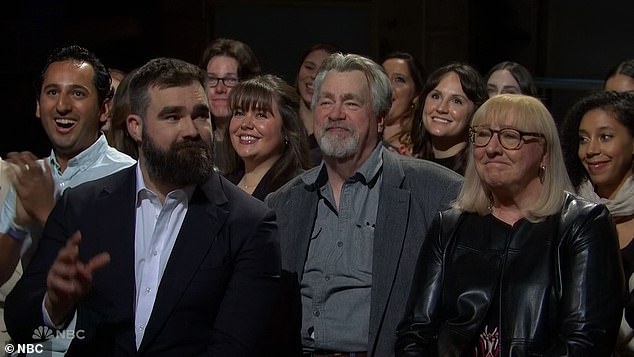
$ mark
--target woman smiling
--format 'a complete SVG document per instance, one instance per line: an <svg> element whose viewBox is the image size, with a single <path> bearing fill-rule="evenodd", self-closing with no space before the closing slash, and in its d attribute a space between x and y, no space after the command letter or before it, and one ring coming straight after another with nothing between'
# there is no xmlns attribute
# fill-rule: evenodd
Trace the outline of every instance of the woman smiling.
<svg viewBox="0 0 634 357"><path fill-rule="evenodd" d="M275 190L309 166L309 155L305 128L298 116L299 96L294 88L275 75L262 75L240 83L232 91L229 98L232 115L226 135L228 136L234 150L226 177L248 193L261 200L269 193Z"/></svg>

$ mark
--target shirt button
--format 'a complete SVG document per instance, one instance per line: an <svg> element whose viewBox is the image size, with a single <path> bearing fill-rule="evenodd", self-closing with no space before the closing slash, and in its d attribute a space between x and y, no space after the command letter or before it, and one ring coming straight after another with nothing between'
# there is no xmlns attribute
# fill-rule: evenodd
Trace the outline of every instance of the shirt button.
<svg viewBox="0 0 634 357"><path fill-rule="evenodd" d="M326 275L328 276L325 276L325 280L328 281L330 280L330 276Z"/></svg>
<svg viewBox="0 0 634 357"><path fill-rule="evenodd" d="M150 293L151 291L151 289L152 288L148 287L144 290L146 290L146 293Z"/></svg>
<svg viewBox="0 0 634 357"><path fill-rule="evenodd" d="M337 241L337 246L340 247L344 246L343 245L343 242L339 241L338 243Z"/></svg>
<svg viewBox="0 0 634 357"><path fill-rule="evenodd" d="M158 254L158 253L155 249L152 253L153 256L157 256Z"/></svg>
<svg viewBox="0 0 634 357"><path fill-rule="evenodd" d="M320 312L316 310L316 311L313 312L313 315L318 317L319 315L320 317Z"/></svg>
<svg viewBox="0 0 634 357"><path fill-rule="evenodd" d="M144 330L144 326L142 325L140 325L138 329L140 330L138 331L143 331Z"/></svg>

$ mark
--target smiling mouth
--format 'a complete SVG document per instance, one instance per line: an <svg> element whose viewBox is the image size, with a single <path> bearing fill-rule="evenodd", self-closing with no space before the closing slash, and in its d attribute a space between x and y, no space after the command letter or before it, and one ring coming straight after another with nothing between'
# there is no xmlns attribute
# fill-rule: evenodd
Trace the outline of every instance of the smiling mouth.
<svg viewBox="0 0 634 357"><path fill-rule="evenodd" d="M240 135L238 136L240 143L245 144L252 144L259 140L259 138L249 135Z"/></svg>
<svg viewBox="0 0 634 357"><path fill-rule="evenodd" d="M452 122L451 120L443 118L437 117L432 117L432 121L435 122L439 123L448 124Z"/></svg>
<svg viewBox="0 0 634 357"><path fill-rule="evenodd" d="M76 121L67 119L60 118L62 119L55 119L55 122L56 126L57 126L64 129L69 129L73 127L76 123Z"/></svg>
<svg viewBox="0 0 634 357"><path fill-rule="evenodd" d="M610 162L606 161L602 161L604 162L598 162L590 163L586 162L586 164L588 167L588 169L590 169L594 170L602 168L608 164Z"/></svg>

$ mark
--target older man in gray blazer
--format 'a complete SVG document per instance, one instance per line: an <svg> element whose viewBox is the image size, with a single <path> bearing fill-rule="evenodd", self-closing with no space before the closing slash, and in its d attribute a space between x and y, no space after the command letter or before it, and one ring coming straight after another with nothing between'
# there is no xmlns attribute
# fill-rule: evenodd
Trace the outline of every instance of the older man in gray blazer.
<svg viewBox="0 0 634 357"><path fill-rule="evenodd" d="M292 326L290 332L295 356L393 356L397 324L403 315L415 269L416 260L429 226L438 211L448 206L458 193L462 182L462 176L433 163L398 155L386 149L381 143L384 121L392 103L391 84L381 66L362 56L337 53L325 60L314 82L312 109L315 115L315 134L323 155L322 164L297 177L266 198L266 204L275 209L281 235L282 265L287 286L287 302L280 308L280 327Z"/></svg>

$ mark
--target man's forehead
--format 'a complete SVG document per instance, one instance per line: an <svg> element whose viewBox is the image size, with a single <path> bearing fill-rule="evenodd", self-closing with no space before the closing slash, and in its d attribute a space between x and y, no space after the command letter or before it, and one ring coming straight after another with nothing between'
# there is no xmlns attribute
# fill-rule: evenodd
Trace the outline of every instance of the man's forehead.
<svg viewBox="0 0 634 357"><path fill-rule="evenodd" d="M369 87L368 84L367 79L361 71L357 70L342 72L331 70L326 75L322 84L322 90L330 92L345 92L364 93L368 92Z"/></svg>
<svg viewBox="0 0 634 357"><path fill-rule="evenodd" d="M65 60L67 61L53 62L48 66L44 74L44 82L50 81L62 77L70 77L85 78L92 82L92 79L94 72L92 65L86 62L73 60Z"/></svg>
<svg viewBox="0 0 634 357"><path fill-rule="evenodd" d="M208 98L204 89L200 83L196 82L183 86L175 86L163 87L156 85L149 88L149 93L153 101L164 103L171 103L181 105L186 105L201 104L208 105Z"/></svg>

